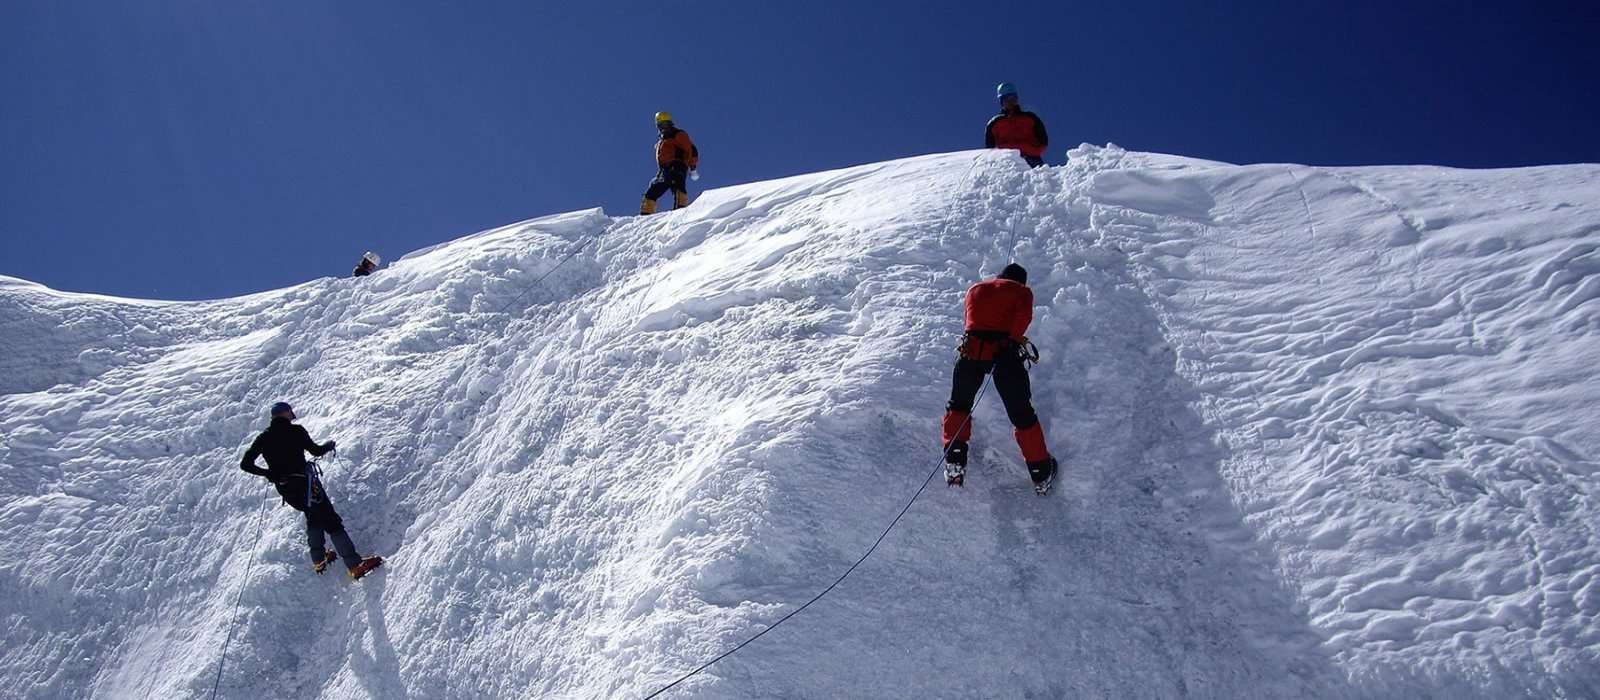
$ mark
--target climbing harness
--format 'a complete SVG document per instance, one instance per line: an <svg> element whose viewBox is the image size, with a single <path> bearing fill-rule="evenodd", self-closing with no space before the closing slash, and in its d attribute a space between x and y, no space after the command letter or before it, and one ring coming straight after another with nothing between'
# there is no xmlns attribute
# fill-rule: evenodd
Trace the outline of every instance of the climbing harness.
<svg viewBox="0 0 1600 700"><path fill-rule="evenodd" d="M1040 355L1037 346L1030 341L1027 337L1024 337L1021 343L1016 346L1017 353L1024 363L1026 367L1030 369L1039 362Z"/></svg>

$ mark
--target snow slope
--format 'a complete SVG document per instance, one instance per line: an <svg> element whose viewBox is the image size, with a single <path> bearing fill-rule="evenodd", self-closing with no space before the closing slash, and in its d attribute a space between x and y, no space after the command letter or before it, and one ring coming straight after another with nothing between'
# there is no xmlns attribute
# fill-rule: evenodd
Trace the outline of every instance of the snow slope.
<svg viewBox="0 0 1600 700"><path fill-rule="evenodd" d="M72 295L0 277L0 670L8 696L207 697L241 595L220 686L223 697L643 697L794 609L852 564L938 465L937 435L966 286L1019 260L1036 292L1034 399L1065 471L1050 497L1033 496L997 400L986 395L975 414L974 462L963 490L931 485L874 555L824 600L666 696L715 698L932 697L1600 697L1600 545L1595 497L1600 403L1594 348L1600 312L1600 166L1489 170L1231 165L1084 145L1066 166L1029 171L1013 154L985 151L935 155L710 191L686 210L639 219L586 211L535 219L416 252L368 279L329 279L242 298L189 304ZM307 571L300 519L236 462L274 400L293 401L312 435L342 447L324 467L333 497L362 551L392 554L392 565L359 584Z"/></svg>

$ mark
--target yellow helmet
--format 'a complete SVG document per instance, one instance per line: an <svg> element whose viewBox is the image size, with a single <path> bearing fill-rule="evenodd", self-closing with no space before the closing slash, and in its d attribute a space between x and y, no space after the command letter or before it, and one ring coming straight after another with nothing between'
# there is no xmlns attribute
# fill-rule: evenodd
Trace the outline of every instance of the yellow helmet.
<svg viewBox="0 0 1600 700"><path fill-rule="evenodd" d="M667 112L664 111L655 113L655 123L660 124L674 121L672 115Z"/></svg>

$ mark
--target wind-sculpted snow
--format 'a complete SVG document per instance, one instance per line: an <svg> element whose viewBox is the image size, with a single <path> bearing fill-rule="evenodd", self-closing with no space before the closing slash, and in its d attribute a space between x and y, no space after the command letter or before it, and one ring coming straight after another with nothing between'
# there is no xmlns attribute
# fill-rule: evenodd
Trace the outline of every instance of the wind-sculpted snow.
<svg viewBox="0 0 1600 700"><path fill-rule="evenodd" d="M1050 497L1033 496L998 400L980 403L966 488L929 487L870 560L817 605L672 691L672 697L1594 697L1600 690L1600 547L1597 543L1595 336L1600 318L1600 167L1570 166L1501 171L1226 164L1084 146L1062 167L1028 170L1013 154L985 151L921 157L705 192L689 209L637 219L584 211L521 222L415 252L367 279L322 279L289 289L203 303L145 302L60 293L14 279L0 287L0 670L9 696L196 697L208 696L243 586L219 691L224 697L642 697L765 627L833 581L866 549L933 470L964 288L1015 260L1028 267L1036 297L1034 399L1064 471ZM300 517L235 464L274 400L292 401L315 438L339 440L339 455L322 466L357 546L392 563L358 584L308 571Z"/></svg>

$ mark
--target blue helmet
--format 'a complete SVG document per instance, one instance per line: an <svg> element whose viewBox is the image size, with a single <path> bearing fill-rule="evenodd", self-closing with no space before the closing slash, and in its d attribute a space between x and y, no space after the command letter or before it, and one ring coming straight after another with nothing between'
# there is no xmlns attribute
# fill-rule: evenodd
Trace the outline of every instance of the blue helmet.
<svg viewBox="0 0 1600 700"><path fill-rule="evenodd" d="M278 402L273 404L270 410L270 414L275 417L282 414L286 414L293 418L294 413L291 405L285 402Z"/></svg>
<svg viewBox="0 0 1600 700"><path fill-rule="evenodd" d="M996 95L997 99L1002 99L1008 95L1013 96L1019 95L1016 88L1012 83L1006 82L1001 82L996 89Z"/></svg>

